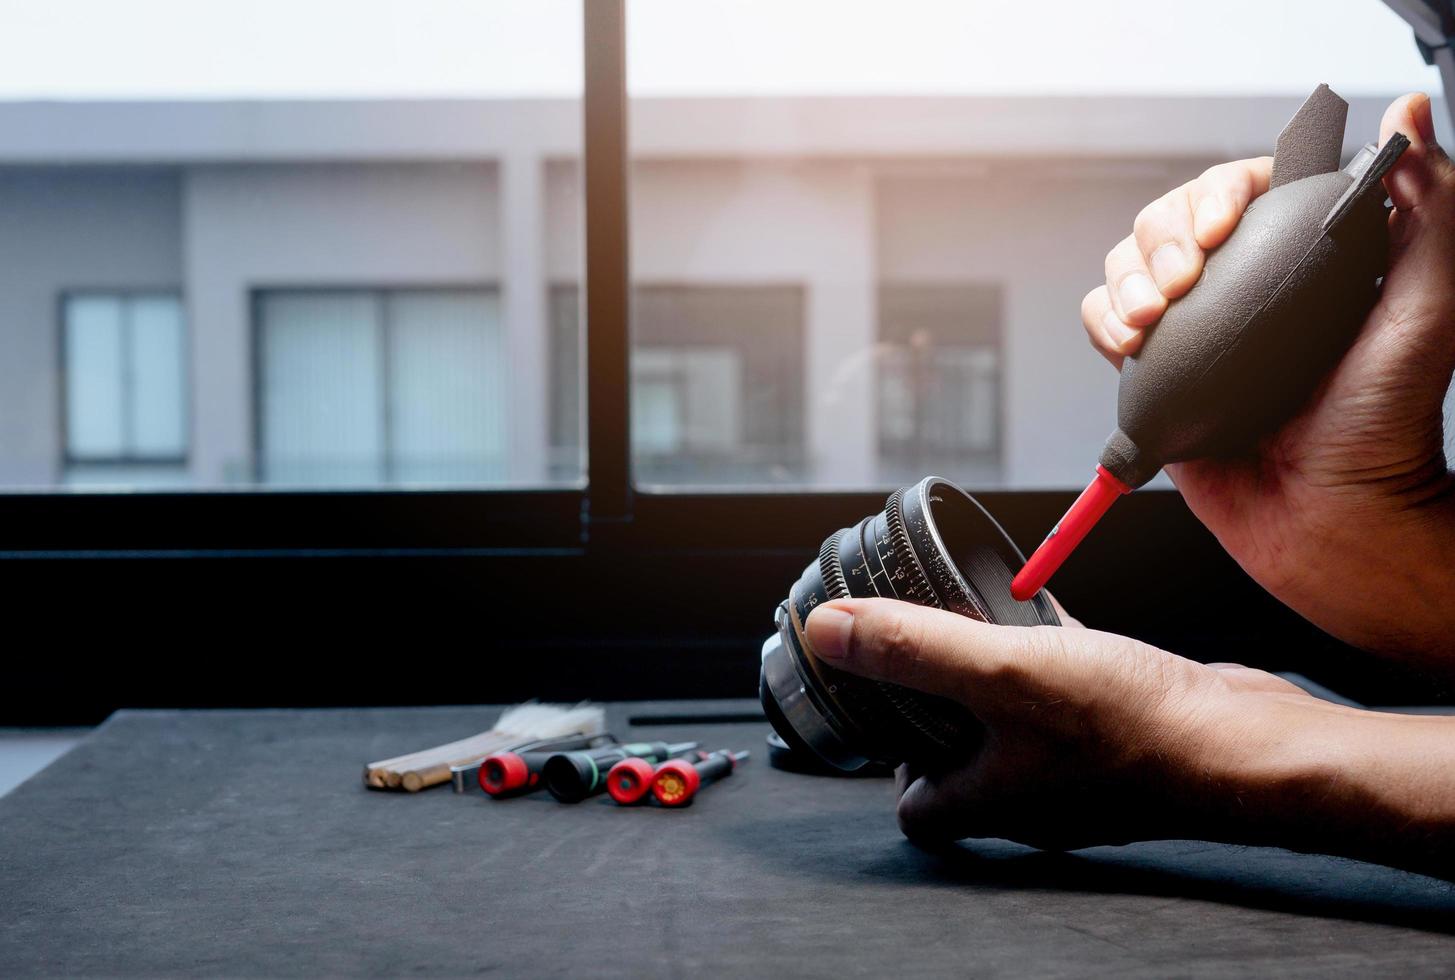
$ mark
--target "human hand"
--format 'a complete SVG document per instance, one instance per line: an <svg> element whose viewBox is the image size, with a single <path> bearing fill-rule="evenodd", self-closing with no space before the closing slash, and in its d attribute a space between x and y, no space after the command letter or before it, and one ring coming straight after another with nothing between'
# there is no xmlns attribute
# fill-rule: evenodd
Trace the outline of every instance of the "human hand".
<svg viewBox="0 0 1455 980"><path fill-rule="evenodd" d="M813 655L845 670L957 700L969 707L985 726L985 736L963 766L944 773L901 768L898 816L906 835L926 841L998 836L1045 848L1063 849L1143 839L1217 836L1207 822L1225 803L1230 786L1245 795L1257 795L1271 745L1282 739L1286 703L1311 701L1302 690L1270 674L1230 664L1205 666L1128 638L1079 628L994 626L945 611L892 600L836 600L814 610L805 625Z"/></svg>
<svg viewBox="0 0 1455 980"><path fill-rule="evenodd" d="M1455 674L1455 567L1455 487L1443 451L1442 407L1455 365L1455 167L1434 140L1430 101L1421 94L1396 100L1382 118L1380 142L1401 131L1412 143L1384 182L1392 200L1390 265L1379 299L1351 350L1299 415L1244 458L1188 461L1167 468L1191 509L1255 581L1307 618L1347 641ZM1082 305L1083 322L1094 346L1116 365L1135 352L1172 300L1187 292L1201 275L1205 255L1228 238L1249 202L1268 189L1271 157L1220 164L1152 203L1137 216L1133 233L1113 248L1106 258L1106 284L1089 292Z"/></svg>
<svg viewBox="0 0 1455 980"><path fill-rule="evenodd" d="M804 624L812 654L846 671L961 701L983 722L984 736L960 765L942 772L900 767L898 813L901 827L910 838L930 843L995 836L1053 850L1172 837L1271 845L1357 857L1455 877L1455 718L1365 711L1320 701L1274 675L1230 664L1202 665L1127 638L1077 627L997 627L949 612L887 599L838 599L817 607Z"/></svg>

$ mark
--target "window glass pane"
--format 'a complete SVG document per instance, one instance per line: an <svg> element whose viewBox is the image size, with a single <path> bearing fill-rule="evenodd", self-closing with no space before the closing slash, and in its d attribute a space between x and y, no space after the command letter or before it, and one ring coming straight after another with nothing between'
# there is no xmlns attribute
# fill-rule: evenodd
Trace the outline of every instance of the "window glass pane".
<svg viewBox="0 0 1455 980"><path fill-rule="evenodd" d="M356 486L383 482L385 474L383 339L381 297L367 293L266 294L259 301L260 399L260 482L287 486Z"/></svg>
<svg viewBox="0 0 1455 980"><path fill-rule="evenodd" d="M1216 162L1268 153L1289 115L1320 80L1351 101L1346 153L1376 136L1383 107L1404 91L1441 92L1437 73L1423 63L1404 21L1378 1L1344 6L1331 18L1322 0L1230 0L1199 22L1199 43L1190 48L1179 36L1186 23L1152 0L1046 6L910 0L891 5L857 0L715 3L704 0L627 0L628 86L631 99L631 251L634 282L634 475L640 484L808 487L889 487L935 473L980 488L1084 487L1115 418L1117 374L1087 344L1080 322L1080 299L1104 279L1103 259L1145 205ZM667 397L668 384L719 399L697 429L692 402ZM710 349L735 359L732 369L687 360ZM1437 99L1437 125L1446 132L1446 107Z"/></svg>
<svg viewBox="0 0 1455 980"><path fill-rule="evenodd" d="M121 457L126 454L124 387L123 301L118 297L71 297L65 304L66 439L68 456L75 459Z"/></svg>
<svg viewBox="0 0 1455 980"><path fill-rule="evenodd" d="M255 0L244 8L179 0L19 0L6 6L0 48L0 490L70 485L156 488L477 488L581 485L583 473L580 427L581 358L556 342L552 286L581 281L582 6L580 0L454 0L416 5L367 0Z"/></svg>
<svg viewBox="0 0 1455 980"><path fill-rule="evenodd" d="M894 482L907 482L953 465L961 480L981 485L998 483L1001 475L1001 314L999 288L988 284L962 286L890 284L879 289L878 438L881 473Z"/></svg>
<svg viewBox="0 0 1455 980"><path fill-rule="evenodd" d="M642 484L778 483L801 478L805 470L802 419L802 389L796 382L803 369L804 295L801 287L749 285L695 286L639 284L632 292L632 441L636 481ZM579 341L579 301L575 287L559 286L552 290L553 364L564 373L574 365ZM579 404L574 396L556 398L551 408L553 445L569 454L577 451ZM557 391L575 391L563 383Z"/></svg>
<svg viewBox="0 0 1455 980"><path fill-rule="evenodd" d="M185 347L181 303L174 297L143 297L133 298L129 304L129 417L132 452L136 457L181 458L186 453L185 370Z"/></svg>
<svg viewBox="0 0 1455 980"><path fill-rule="evenodd" d="M443 484L499 482L507 477L508 392L503 371L504 354L498 297L494 293L417 291L390 295L387 302L390 478L398 483Z"/></svg>

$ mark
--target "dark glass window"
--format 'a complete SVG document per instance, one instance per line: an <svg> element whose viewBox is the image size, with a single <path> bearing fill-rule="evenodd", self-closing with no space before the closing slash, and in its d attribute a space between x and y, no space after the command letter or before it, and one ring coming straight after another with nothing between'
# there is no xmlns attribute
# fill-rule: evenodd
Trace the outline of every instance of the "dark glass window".
<svg viewBox="0 0 1455 980"><path fill-rule="evenodd" d="M913 479L913 475L952 466L956 477L983 485L999 482L1002 437L1001 402L1000 290L992 285L921 285L891 284L879 290L879 449L881 470L890 481Z"/></svg>

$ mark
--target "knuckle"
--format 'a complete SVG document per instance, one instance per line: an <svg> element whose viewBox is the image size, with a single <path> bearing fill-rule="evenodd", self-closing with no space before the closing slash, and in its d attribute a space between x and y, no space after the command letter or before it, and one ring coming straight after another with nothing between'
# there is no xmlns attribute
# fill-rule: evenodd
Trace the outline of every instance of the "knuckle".
<svg viewBox="0 0 1455 980"><path fill-rule="evenodd" d="M1009 690L1021 690L1043 686L1050 665L1065 654L1063 631L1055 626L1007 627L1006 642L1000 646L1000 655L992 660L985 669L986 678L1001 688Z"/></svg>
<svg viewBox="0 0 1455 980"><path fill-rule="evenodd" d="M1105 266L1108 282L1115 280L1120 272L1130 264L1130 255L1137 252L1136 242L1134 236L1128 236L1116 244L1107 254L1105 258Z"/></svg>
<svg viewBox="0 0 1455 980"><path fill-rule="evenodd" d="M1134 234L1139 243L1155 238L1159 239L1167 235L1169 225L1174 215L1176 206L1172 192L1150 203L1141 209L1133 223Z"/></svg>
<svg viewBox="0 0 1455 980"><path fill-rule="evenodd" d="M1032 627L1026 631L1023 651L1019 660L1023 669L1033 666L1040 670L1044 670L1064 660L1068 655L1067 632L1063 627L1043 625Z"/></svg>
<svg viewBox="0 0 1455 980"><path fill-rule="evenodd" d="M1156 222L1157 215L1154 209L1155 203L1144 206L1138 213L1133 222L1133 234L1140 240L1152 229Z"/></svg>
<svg viewBox="0 0 1455 980"><path fill-rule="evenodd" d="M1199 182L1208 190L1218 190L1241 184L1245 181L1244 172L1238 163L1225 162L1208 167L1198 178Z"/></svg>
<svg viewBox="0 0 1455 980"><path fill-rule="evenodd" d="M879 669L887 674L900 674L917 657L917 646L914 631L903 613L896 611L881 614L875 628L874 658Z"/></svg>

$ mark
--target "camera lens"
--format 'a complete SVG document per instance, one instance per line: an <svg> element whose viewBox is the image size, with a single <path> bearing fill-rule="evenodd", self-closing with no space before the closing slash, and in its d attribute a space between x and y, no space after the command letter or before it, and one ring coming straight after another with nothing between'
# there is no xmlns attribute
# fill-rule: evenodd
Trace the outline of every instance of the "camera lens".
<svg viewBox="0 0 1455 980"><path fill-rule="evenodd" d="M776 612L777 631L764 645L759 697L776 731L796 751L813 753L840 770L853 771L869 762L943 764L972 752L980 736L980 725L965 707L949 700L840 671L810 654L802 630L811 610L823 602L846 597L888 597L940 608L999 625L1060 625L1054 609L1043 591L1022 604L1009 595L1013 573L1025 560L993 518L967 493L942 478L929 477L891 494L882 512L827 537L817 560L809 564Z"/></svg>

